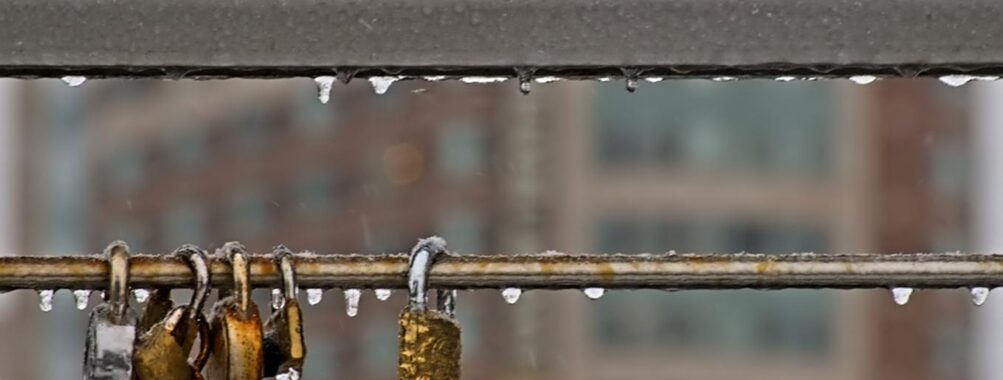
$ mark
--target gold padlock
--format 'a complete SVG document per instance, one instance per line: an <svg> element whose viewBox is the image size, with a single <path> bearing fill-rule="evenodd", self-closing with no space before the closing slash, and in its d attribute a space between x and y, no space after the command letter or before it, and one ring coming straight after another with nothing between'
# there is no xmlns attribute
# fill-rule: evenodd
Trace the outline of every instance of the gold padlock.
<svg viewBox="0 0 1003 380"><path fill-rule="evenodd" d="M459 364L461 351L460 336L460 328L453 315L455 306L455 291L447 290L438 292L438 310L433 311L427 310L427 275L436 258L445 251L446 243L443 239L435 237L420 240L411 252L408 267L408 277L409 303L400 315L398 380L460 380L460 368Z"/></svg>
<svg viewBox="0 0 1003 380"><path fill-rule="evenodd" d="M262 327L257 305L250 299L249 267L247 253L243 246L235 242L230 242L223 245L222 252L230 262L233 271L234 289L231 295L222 299L215 304L210 321L211 351L206 369L206 378L213 380L261 380L263 375Z"/></svg>
<svg viewBox="0 0 1003 380"><path fill-rule="evenodd" d="M264 366L265 376L296 378L301 374L306 351L305 342L302 329L302 318L297 298L297 288L292 261L292 254L285 246L277 246L273 252L280 270L283 286L281 293L281 304L277 305L273 303L272 317L264 324Z"/></svg>
<svg viewBox="0 0 1003 380"><path fill-rule="evenodd" d="M195 246L185 245L175 253L187 259L194 273L196 282L192 299L189 304L170 309L173 303L170 299L170 289L157 289L151 297L143 316L143 325L151 324L138 339L133 359L135 376L135 380L202 380L201 371L208 357L209 341L208 326L202 313L202 308L210 288L210 277L205 252ZM200 342L199 352L193 361L189 364L189 354L197 337ZM165 305L169 309L161 320L151 323L154 319L164 314Z"/></svg>

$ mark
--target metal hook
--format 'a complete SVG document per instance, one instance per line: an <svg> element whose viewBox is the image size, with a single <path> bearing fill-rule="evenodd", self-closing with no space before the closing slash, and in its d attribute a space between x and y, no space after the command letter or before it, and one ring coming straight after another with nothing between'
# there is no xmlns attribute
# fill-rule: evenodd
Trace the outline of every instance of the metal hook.
<svg viewBox="0 0 1003 380"><path fill-rule="evenodd" d="M111 315L114 321L120 323L125 319L128 303L129 258L129 249L125 242L121 241L115 241L105 248L104 254L108 261L110 272L110 282L105 297L111 308Z"/></svg>
<svg viewBox="0 0 1003 380"><path fill-rule="evenodd" d="M234 291L236 294L237 306L241 312L247 312L250 300L249 266L246 251L243 245L238 242L226 242L222 248L222 252L226 255L226 259L230 262L233 273Z"/></svg>
<svg viewBox="0 0 1003 380"><path fill-rule="evenodd" d="M433 236L425 239L420 239L416 246L411 250L408 265L408 274L407 281L409 293L409 306L412 311L419 312L425 312L428 298L427 293L427 277L432 265L437 257L446 251L446 241L439 237Z"/></svg>
<svg viewBox="0 0 1003 380"><path fill-rule="evenodd" d="M188 308L188 317L193 320L199 318L206 299L209 293L212 289L210 285L211 275L208 267L207 256L206 252L197 246L189 244L185 244L175 251L175 255L186 259L194 274L195 278L195 283L194 292Z"/></svg>
<svg viewBox="0 0 1003 380"><path fill-rule="evenodd" d="M283 296L286 301L297 298L297 289L293 264L293 254L285 245L278 245L273 250L273 254L275 257L277 267L278 266L283 284Z"/></svg>

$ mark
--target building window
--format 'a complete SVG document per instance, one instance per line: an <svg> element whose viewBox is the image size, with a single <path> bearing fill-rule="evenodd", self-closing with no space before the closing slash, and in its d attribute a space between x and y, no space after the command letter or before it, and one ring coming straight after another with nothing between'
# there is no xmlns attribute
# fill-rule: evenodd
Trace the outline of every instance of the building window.
<svg viewBox="0 0 1003 380"><path fill-rule="evenodd" d="M180 203L174 205L166 212L163 224L163 244L169 247L175 247L184 244L190 244L203 245L208 243L207 232L206 214L203 208L196 204L190 203Z"/></svg>
<svg viewBox="0 0 1003 380"><path fill-rule="evenodd" d="M138 188L145 180L147 159L144 155L143 147L132 144L119 144L116 148L116 152L112 155L107 163L107 177L109 192L113 194L123 194Z"/></svg>
<svg viewBox="0 0 1003 380"><path fill-rule="evenodd" d="M478 253L484 250L483 237L484 226L481 216L468 210L454 210L446 213L442 216L438 224L437 233L442 236L448 239L449 247L451 251L462 253Z"/></svg>
<svg viewBox="0 0 1003 380"><path fill-rule="evenodd" d="M773 292L751 291L690 291L655 295L653 289L642 291L615 293L603 298L593 319L593 335L605 345L626 347L651 346L665 346L708 352L720 352L724 350L822 356L830 350L832 322L831 294L823 291L788 290ZM705 220L615 217L598 222L596 247L604 252L662 252L670 250L685 252L737 252L745 250L767 253L805 252L825 250L827 243L823 229L808 224L751 222L740 220Z"/></svg>
<svg viewBox="0 0 1003 380"><path fill-rule="evenodd" d="M332 175L327 171L319 169L312 169L300 173L294 184L293 192L297 207L303 215L316 218L330 215L335 204L335 181Z"/></svg>
<svg viewBox="0 0 1003 380"><path fill-rule="evenodd" d="M229 230L231 233L235 234L234 238L248 238L253 234L261 233L267 228L272 215L269 200L264 190L259 188L249 187L241 187L236 193L231 196L228 207L227 215Z"/></svg>
<svg viewBox="0 0 1003 380"><path fill-rule="evenodd" d="M451 179L466 179L484 171L484 130L481 125L473 123L452 123L442 128L438 136L437 151L439 168L444 176Z"/></svg>
<svg viewBox="0 0 1003 380"><path fill-rule="evenodd" d="M336 91L332 91L331 95L331 99L326 105L318 101L316 92L304 91L299 91L302 93L295 97L293 106L294 110L294 117L296 121L296 127L307 133L323 133L333 131L335 128L340 114L337 99L334 98Z"/></svg>
<svg viewBox="0 0 1003 380"><path fill-rule="evenodd" d="M180 128L168 137L168 150L170 161L175 168L182 169L192 169L197 167L205 161L209 147L205 127L201 125L197 125L184 128Z"/></svg>
<svg viewBox="0 0 1003 380"><path fill-rule="evenodd" d="M646 87L646 96L638 98L626 93L619 84L598 84L595 100L594 151L601 167L633 166L666 167L677 169L742 171L747 170L802 175L826 175L829 164L829 126L832 122L831 86L823 82L783 83L761 80L748 80L722 85L704 80L677 80Z"/></svg>

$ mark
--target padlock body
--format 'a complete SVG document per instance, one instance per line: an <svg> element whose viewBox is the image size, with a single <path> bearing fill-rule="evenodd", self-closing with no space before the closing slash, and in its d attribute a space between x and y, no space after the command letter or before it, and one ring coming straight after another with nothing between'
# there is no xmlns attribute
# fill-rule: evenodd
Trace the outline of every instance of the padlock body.
<svg viewBox="0 0 1003 380"><path fill-rule="evenodd" d="M133 358L135 380L194 380L198 378L198 373L189 363L189 354L197 335L196 321L186 318L182 318L173 326L168 326L166 319L155 324L145 333L141 336L137 342ZM181 307L179 312L187 312L187 308Z"/></svg>
<svg viewBox="0 0 1003 380"><path fill-rule="evenodd" d="M211 352L206 368L206 378L214 380L258 380L263 378L263 366L262 327L256 304L251 301L246 311L240 310L232 297L228 297L216 303L214 307L210 322Z"/></svg>
<svg viewBox="0 0 1003 380"><path fill-rule="evenodd" d="M264 324L264 366L265 376L276 376L288 372L289 368L301 372L306 353L305 340L303 334L301 310L296 299L288 299L282 308L275 310L269 320Z"/></svg>
<svg viewBox="0 0 1003 380"><path fill-rule="evenodd" d="M132 380L133 374L132 360L136 335L136 317L129 312L121 321L115 321L111 314L111 308L105 303L94 308L91 313L87 332L83 374L83 380Z"/></svg>
<svg viewBox="0 0 1003 380"><path fill-rule="evenodd" d="M399 321L400 332L399 347L398 380L460 380L460 368L459 364L461 351L460 336L460 328L457 322L444 314L434 311L419 313L406 309L401 314Z"/></svg>

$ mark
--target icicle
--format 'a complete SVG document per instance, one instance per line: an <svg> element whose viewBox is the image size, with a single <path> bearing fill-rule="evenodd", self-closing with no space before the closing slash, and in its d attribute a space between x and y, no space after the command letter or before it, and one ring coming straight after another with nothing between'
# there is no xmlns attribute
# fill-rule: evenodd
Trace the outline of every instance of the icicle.
<svg viewBox="0 0 1003 380"><path fill-rule="evenodd" d="M591 300L596 300L602 297L605 292L605 288L593 287L591 288L587 288L583 290L584 294Z"/></svg>
<svg viewBox="0 0 1003 380"><path fill-rule="evenodd" d="M44 312L48 312L53 309L53 305L52 301L54 293L54 290L50 290L42 290L38 292L40 299L40 305L39 303L40 309Z"/></svg>
<svg viewBox="0 0 1003 380"><path fill-rule="evenodd" d="M386 93L393 83L401 79L400 77L388 76L377 76L375 77L371 77L368 79L374 90L377 95L381 95Z"/></svg>
<svg viewBox="0 0 1003 380"><path fill-rule="evenodd" d="M977 306L981 306L985 303L990 292L990 289L985 287L972 287L970 291L972 298L973 303Z"/></svg>
<svg viewBox="0 0 1003 380"><path fill-rule="evenodd" d="M374 291L376 298L380 301L384 301L388 300L391 296L392 294L392 290L390 289L375 289Z"/></svg>
<svg viewBox="0 0 1003 380"><path fill-rule="evenodd" d="M315 288L311 288L306 290L308 304L313 305L319 304L322 300L323 295L324 291L323 289Z"/></svg>
<svg viewBox="0 0 1003 380"><path fill-rule="evenodd" d="M65 76L61 78L62 81L71 87L77 87L83 84L87 79L86 77L82 76Z"/></svg>
<svg viewBox="0 0 1003 380"><path fill-rule="evenodd" d="M344 294L346 305L346 314L350 317L354 317L358 314L360 297L361 297L361 291L358 289L348 289L344 290Z"/></svg>
<svg viewBox="0 0 1003 380"><path fill-rule="evenodd" d="M145 303L149 297L150 293L149 290L143 289L135 289L133 290L132 291L132 295L136 300L137 302L141 303Z"/></svg>
<svg viewBox="0 0 1003 380"><path fill-rule="evenodd" d="M285 303L284 295L281 289L272 289L271 294L271 309L279 309L283 307Z"/></svg>
<svg viewBox="0 0 1003 380"><path fill-rule="evenodd" d="M522 293L522 290L518 288L506 288L502 290L502 295L505 301L509 304L515 304L519 299Z"/></svg>
<svg viewBox="0 0 1003 380"><path fill-rule="evenodd" d="M901 287L892 288L893 298L895 303L899 305L904 305L908 303L911 296L914 290L913 288Z"/></svg>
<svg viewBox="0 0 1003 380"><path fill-rule="evenodd" d="M852 76L848 78L852 82L859 85L865 85L874 82L879 79L875 76L867 75L860 75L856 76Z"/></svg>
<svg viewBox="0 0 1003 380"><path fill-rule="evenodd" d="M336 78L333 76L321 76L313 79L317 87L318 93L318 99L322 104L326 104L329 102L333 84Z"/></svg>
<svg viewBox="0 0 1003 380"><path fill-rule="evenodd" d="M83 310L87 308L89 301L89 297L91 293L91 290L75 290L71 293L73 293L75 300L77 310Z"/></svg>

